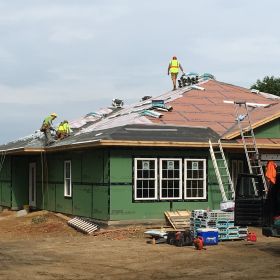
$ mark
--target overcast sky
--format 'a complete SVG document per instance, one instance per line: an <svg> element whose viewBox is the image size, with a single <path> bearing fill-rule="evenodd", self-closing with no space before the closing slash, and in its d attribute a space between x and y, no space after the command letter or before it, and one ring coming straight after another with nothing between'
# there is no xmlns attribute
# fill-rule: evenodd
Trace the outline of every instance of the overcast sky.
<svg viewBox="0 0 280 280"><path fill-rule="evenodd" d="M110 104L113 97L122 98L127 103L138 100L145 95L155 96L171 90L171 82L167 74L168 62L173 55L177 55L186 72L193 71L200 73L208 72L214 74L218 80L246 87L250 87L257 79L269 75L279 76L280 54L280 1L276 0L197 0L193 1L185 0L170 1L160 0L146 1L118 0L0 0L0 109L1 113L0 122L1 129L0 144L30 134L39 128L44 117L53 111L59 114L58 120L67 119L71 120Z"/></svg>

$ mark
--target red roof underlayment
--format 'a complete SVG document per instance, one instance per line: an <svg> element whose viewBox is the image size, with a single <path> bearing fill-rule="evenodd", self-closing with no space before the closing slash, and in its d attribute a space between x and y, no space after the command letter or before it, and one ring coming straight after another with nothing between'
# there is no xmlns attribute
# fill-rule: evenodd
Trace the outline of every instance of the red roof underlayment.
<svg viewBox="0 0 280 280"><path fill-rule="evenodd" d="M220 135L226 136L239 131L235 121L236 119L234 104L225 103L224 101L244 101L252 103L271 105L268 107L254 108L250 108L250 115L253 126L259 124L257 123L267 118L271 121L271 117L280 113L280 103L279 99L269 98L265 97L260 94L254 93L248 89L228 84L214 80L210 80L200 85L204 90L193 89L182 93L182 96L168 103L174 109L170 112L163 112L163 117L156 119L149 117L149 118L153 123L170 125L197 126L209 127L211 128Z"/></svg>

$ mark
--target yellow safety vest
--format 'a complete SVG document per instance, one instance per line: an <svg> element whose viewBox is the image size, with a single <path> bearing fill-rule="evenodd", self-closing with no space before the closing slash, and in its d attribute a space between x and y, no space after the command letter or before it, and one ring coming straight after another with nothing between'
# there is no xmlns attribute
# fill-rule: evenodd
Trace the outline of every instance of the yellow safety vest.
<svg viewBox="0 0 280 280"><path fill-rule="evenodd" d="M70 127L68 123L64 123L63 128L65 133L70 133Z"/></svg>
<svg viewBox="0 0 280 280"><path fill-rule="evenodd" d="M170 73L178 73L179 71L179 66L180 64L178 60L171 60L170 65Z"/></svg>
<svg viewBox="0 0 280 280"><path fill-rule="evenodd" d="M64 133L64 125L61 123L58 127L57 131L62 133L63 131Z"/></svg>

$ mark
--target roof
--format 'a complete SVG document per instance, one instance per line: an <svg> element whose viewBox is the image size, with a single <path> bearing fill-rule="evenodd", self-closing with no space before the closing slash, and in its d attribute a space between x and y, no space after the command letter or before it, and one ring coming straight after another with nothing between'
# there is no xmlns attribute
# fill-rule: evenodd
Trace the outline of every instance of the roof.
<svg viewBox="0 0 280 280"><path fill-rule="evenodd" d="M203 127L184 127L172 126L150 125L127 125L107 129L74 135L68 137L60 141L57 141L47 149L51 151L61 150L69 148L96 146L111 146L115 145L122 146L126 145L131 146L162 146L170 147L172 144L174 147L185 146L199 147L204 143L206 147L209 139L216 141L219 139L219 135L215 133L212 129ZM44 150L43 142L43 138L41 134L37 134L28 140L24 140L13 142L0 146L0 150L14 153L23 152L29 152L36 151L40 152Z"/></svg>
<svg viewBox="0 0 280 280"><path fill-rule="evenodd" d="M280 98L270 94L262 93L237 86L210 79L200 79L198 84L189 86L165 93L157 97L142 101L120 108L106 108L96 112L92 112L77 120L70 122L73 132L71 136L50 146L47 150L65 149L69 146L73 147L84 146L86 142L91 145L121 145L125 144L130 145L148 145L152 143L156 145L178 145L184 143L185 146L195 143L199 143L203 146L209 139L221 138L230 140L239 136L239 130L237 125L233 101L241 101L250 102L262 106L258 108L250 107L250 114L252 125L255 128L280 117ZM0 150L22 149L27 151L44 149L42 140L43 134L39 133L0 146ZM169 108L154 108L152 100L160 100ZM270 141L271 145L275 144L278 140ZM239 146L238 141L231 141L230 146L235 142Z"/></svg>
<svg viewBox="0 0 280 280"><path fill-rule="evenodd" d="M126 124L154 124L184 126L196 126L209 127L221 136L225 136L226 139L231 139L235 137L239 135L239 130L236 124L235 110L234 105L228 102L239 101L243 101L270 106L265 108L250 108L252 114L250 114L253 127L256 127L272 120L280 116L280 98L270 94L256 92L252 92L248 89L214 80L205 80L194 86L181 88L176 91L169 92L152 99L160 99L173 108L173 111L157 111L155 116L150 116L147 114L142 114L143 111L151 109L152 100L147 100L130 105L115 113L113 112L105 118L101 118L97 121L81 125L78 129L78 133L82 133L125 125ZM88 120L84 117L83 121ZM228 137L225 134L230 133Z"/></svg>

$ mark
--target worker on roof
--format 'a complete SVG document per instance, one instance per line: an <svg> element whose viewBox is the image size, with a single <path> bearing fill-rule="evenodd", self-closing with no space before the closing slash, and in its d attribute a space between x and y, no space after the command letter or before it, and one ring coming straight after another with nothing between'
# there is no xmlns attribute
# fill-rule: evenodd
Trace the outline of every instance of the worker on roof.
<svg viewBox="0 0 280 280"><path fill-rule="evenodd" d="M178 61L176 56L173 56L173 57L169 64L168 69L168 76L170 72L171 73L171 77L173 84L173 90L176 90L177 86L176 88L176 82L179 71L179 69L183 72L184 72L182 67L179 61Z"/></svg>
<svg viewBox="0 0 280 280"><path fill-rule="evenodd" d="M46 141L45 146L49 145L54 142L54 139L52 138L51 131L55 131L55 130L52 126L52 122L57 116L57 114L55 113L51 113L50 115L45 118L42 124L40 131L44 133Z"/></svg>
<svg viewBox="0 0 280 280"><path fill-rule="evenodd" d="M71 131L69 123L67 120L65 120L59 124L57 131L57 139L60 139L61 140L69 136Z"/></svg>

